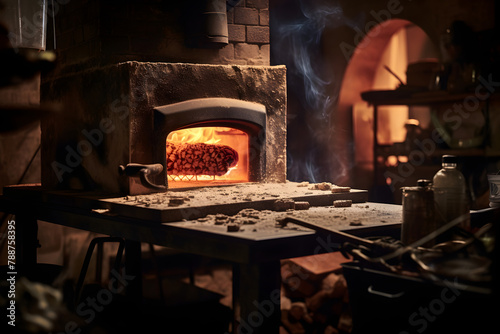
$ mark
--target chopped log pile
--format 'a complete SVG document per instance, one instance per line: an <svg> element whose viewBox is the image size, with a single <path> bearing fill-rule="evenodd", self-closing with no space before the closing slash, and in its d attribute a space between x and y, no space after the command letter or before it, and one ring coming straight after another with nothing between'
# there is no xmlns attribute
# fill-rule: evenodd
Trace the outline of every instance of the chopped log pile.
<svg viewBox="0 0 500 334"><path fill-rule="evenodd" d="M352 321L346 281L340 270L318 274L314 274L294 262L283 260L281 268L282 280L281 304L283 333L296 334L337 334L350 333L352 328ZM320 261L310 256L307 261Z"/></svg>
<svg viewBox="0 0 500 334"><path fill-rule="evenodd" d="M221 176L226 174L230 168L236 166L238 159L238 155L237 151L228 146L224 145L197 143L189 143L175 144L167 142L166 152L167 166L167 175L192 175L197 176L201 175L216 176Z"/></svg>

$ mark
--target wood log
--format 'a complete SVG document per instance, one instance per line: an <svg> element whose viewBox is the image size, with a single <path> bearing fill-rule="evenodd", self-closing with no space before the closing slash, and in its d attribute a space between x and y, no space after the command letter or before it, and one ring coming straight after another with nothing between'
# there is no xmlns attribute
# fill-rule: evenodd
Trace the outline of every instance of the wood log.
<svg viewBox="0 0 500 334"><path fill-rule="evenodd" d="M198 175L221 176L226 174L230 168L236 166L238 159L238 152L229 146L224 145L197 143L190 144L190 143L175 144L167 142L166 152L167 166L167 174L172 175Z"/></svg>

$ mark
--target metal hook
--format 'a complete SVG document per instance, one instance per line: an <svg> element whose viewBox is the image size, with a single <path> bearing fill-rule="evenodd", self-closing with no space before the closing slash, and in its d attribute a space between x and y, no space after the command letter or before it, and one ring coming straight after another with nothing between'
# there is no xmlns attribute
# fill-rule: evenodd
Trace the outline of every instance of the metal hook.
<svg viewBox="0 0 500 334"><path fill-rule="evenodd" d="M158 174L163 171L163 164L149 164L149 165L134 163L130 163L125 166L121 165L119 167L119 172L121 175L125 175L129 177L139 177L142 185L147 188L151 189L155 191L164 191L168 188L164 185L158 185L151 182L148 178L148 176L153 176Z"/></svg>

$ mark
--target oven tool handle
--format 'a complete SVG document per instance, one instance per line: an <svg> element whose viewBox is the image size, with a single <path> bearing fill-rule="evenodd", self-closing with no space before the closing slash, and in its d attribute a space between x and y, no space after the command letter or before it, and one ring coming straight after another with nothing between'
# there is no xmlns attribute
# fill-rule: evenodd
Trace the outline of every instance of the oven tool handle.
<svg viewBox="0 0 500 334"><path fill-rule="evenodd" d="M386 298L390 299L394 299L402 297L405 293L405 291L403 291L396 293L391 293L382 291L375 289L373 285L370 285L367 290L369 292L368 293Z"/></svg>
<svg viewBox="0 0 500 334"><path fill-rule="evenodd" d="M385 255L392 253L400 249L401 246L381 241L375 241L369 240L336 230L324 227L314 223L308 222L298 218L292 217L286 217L277 221L283 227L287 225L287 223L293 223L303 227L309 228L314 230L322 234L331 235L339 239L340 242L348 243L366 247L370 250L374 257Z"/></svg>
<svg viewBox="0 0 500 334"><path fill-rule="evenodd" d="M125 166L121 165L119 167L119 172L121 175L125 175L129 177L139 177L142 185L147 188L157 191L164 191L168 188L164 185L158 185L151 182L148 178L149 175L153 176L158 174L163 171L163 164L149 164L149 165L134 163L130 163Z"/></svg>
<svg viewBox="0 0 500 334"><path fill-rule="evenodd" d="M368 247L372 247L374 242L370 240L368 240L352 235L336 230L330 229L298 218L292 217L285 217L277 222L283 227L287 225L287 223L293 223L303 227L309 228L314 230L323 234L332 234L336 236L336 237L340 237L341 241L354 243Z"/></svg>

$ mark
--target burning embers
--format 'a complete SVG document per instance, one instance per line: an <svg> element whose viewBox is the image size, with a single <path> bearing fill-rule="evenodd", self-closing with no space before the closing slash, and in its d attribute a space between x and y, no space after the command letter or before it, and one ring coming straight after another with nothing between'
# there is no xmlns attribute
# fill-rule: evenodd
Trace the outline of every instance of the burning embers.
<svg viewBox="0 0 500 334"><path fill-rule="evenodd" d="M248 147L248 135L241 130L225 127L200 127L179 130L171 132L168 136L166 142L166 167L169 182L174 181L215 181L244 182L248 181L248 161L247 157Z"/></svg>

